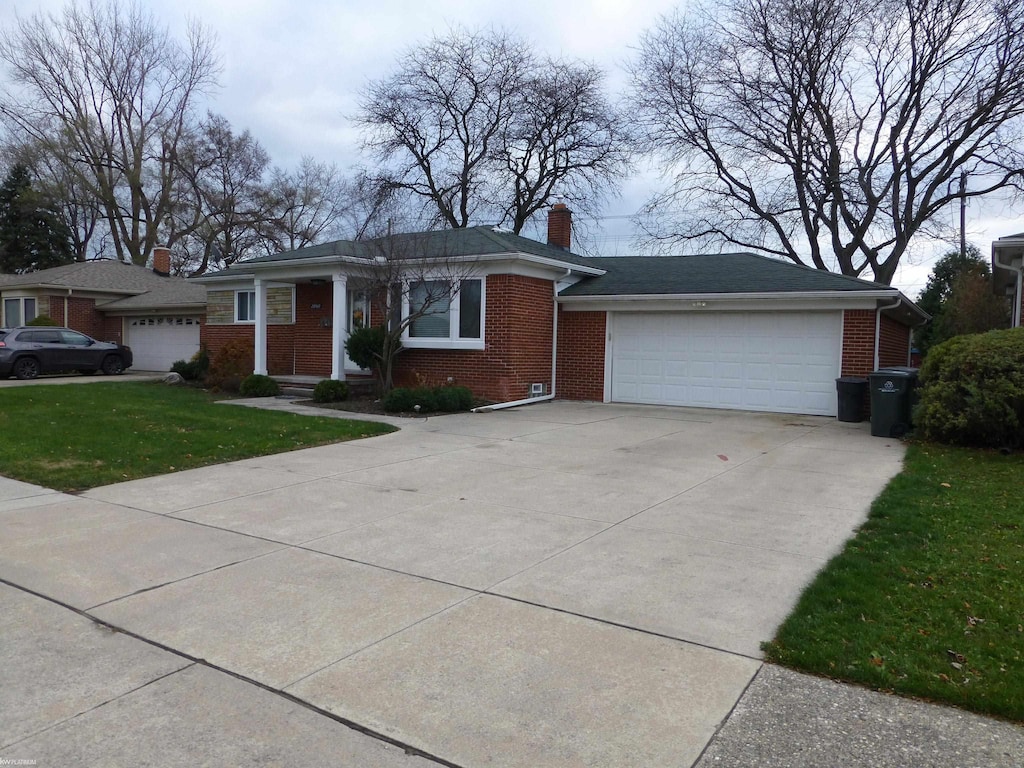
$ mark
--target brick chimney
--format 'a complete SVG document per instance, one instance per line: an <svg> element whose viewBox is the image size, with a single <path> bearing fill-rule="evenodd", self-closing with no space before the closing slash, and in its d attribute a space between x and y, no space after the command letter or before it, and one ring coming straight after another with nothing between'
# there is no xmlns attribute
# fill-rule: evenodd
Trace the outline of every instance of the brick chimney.
<svg viewBox="0 0 1024 768"><path fill-rule="evenodd" d="M170 249L165 246L155 246L153 250L152 267L153 271L158 274L164 276L170 275L171 268L170 255Z"/></svg>
<svg viewBox="0 0 1024 768"><path fill-rule="evenodd" d="M550 209L548 215L548 245L560 248L567 251L571 250L572 212L564 203L556 203Z"/></svg>

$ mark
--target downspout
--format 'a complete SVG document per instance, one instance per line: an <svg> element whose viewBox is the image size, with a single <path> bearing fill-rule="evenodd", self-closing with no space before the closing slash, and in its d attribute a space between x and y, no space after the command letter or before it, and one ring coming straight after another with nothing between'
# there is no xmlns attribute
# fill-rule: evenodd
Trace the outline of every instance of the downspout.
<svg viewBox="0 0 1024 768"><path fill-rule="evenodd" d="M882 306L876 308L876 323L874 343L874 363L873 370L878 370L879 364L880 320L882 311L899 307L902 303L902 298L897 298L893 304Z"/></svg>
<svg viewBox="0 0 1024 768"><path fill-rule="evenodd" d="M553 302L553 328L552 353L551 392L545 396L529 398L470 409L472 413L484 413L507 408L553 400L556 396L557 343L558 323L558 307L556 298ZM553 288L554 296L557 297L557 286L559 281L553 281ZM561 279L567 278L572 272L570 267Z"/></svg>

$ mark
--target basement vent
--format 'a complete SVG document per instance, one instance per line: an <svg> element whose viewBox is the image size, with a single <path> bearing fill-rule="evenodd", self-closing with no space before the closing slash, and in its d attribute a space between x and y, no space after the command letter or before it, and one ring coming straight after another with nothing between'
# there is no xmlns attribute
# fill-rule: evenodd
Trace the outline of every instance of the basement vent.
<svg viewBox="0 0 1024 768"><path fill-rule="evenodd" d="M543 396L545 393L545 383L532 383L530 389L530 393L531 397L539 396Z"/></svg>

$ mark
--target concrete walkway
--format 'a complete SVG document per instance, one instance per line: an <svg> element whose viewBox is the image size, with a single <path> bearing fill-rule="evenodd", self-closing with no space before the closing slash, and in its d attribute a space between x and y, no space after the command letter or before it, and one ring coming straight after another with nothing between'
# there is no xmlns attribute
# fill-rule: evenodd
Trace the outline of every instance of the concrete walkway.
<svg viewBox="0 0 1024 768"><path fill-rule="evenodd" d="M561 402L499 412L402 421L403 430L390 435L108 486L73 497L0 478L0 757L53 765L293 764L371 766L806 766L1020 766L1024 732L1012 725L819 680L761 664L759 651L806 584L863 519L871 500L900 468L902 447L870 436L866 427L821 418Z"/></svg>

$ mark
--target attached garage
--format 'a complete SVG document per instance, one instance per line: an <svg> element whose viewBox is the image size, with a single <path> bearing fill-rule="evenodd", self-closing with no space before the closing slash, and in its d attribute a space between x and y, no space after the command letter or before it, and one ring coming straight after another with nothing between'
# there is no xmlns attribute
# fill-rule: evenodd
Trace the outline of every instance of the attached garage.
<svg viewBox="0 0 1024 768"><path fill-rule="evenodd" d="M133 349L135 370L168 371L176 360L189 360L200 348L200 316L176 315L170 316L128 317L124 319L126 334L126 344Z"/></svg>
<svg viewBox="0 0 1024 768"><path fill-rule="evenodd" d="M618 402L672 405L826 415L836 415L835 379L840 375L842 347L842 313L838 311L808 312L713 312L696 311L690 312L610 312L610 400Z"/></svg>

